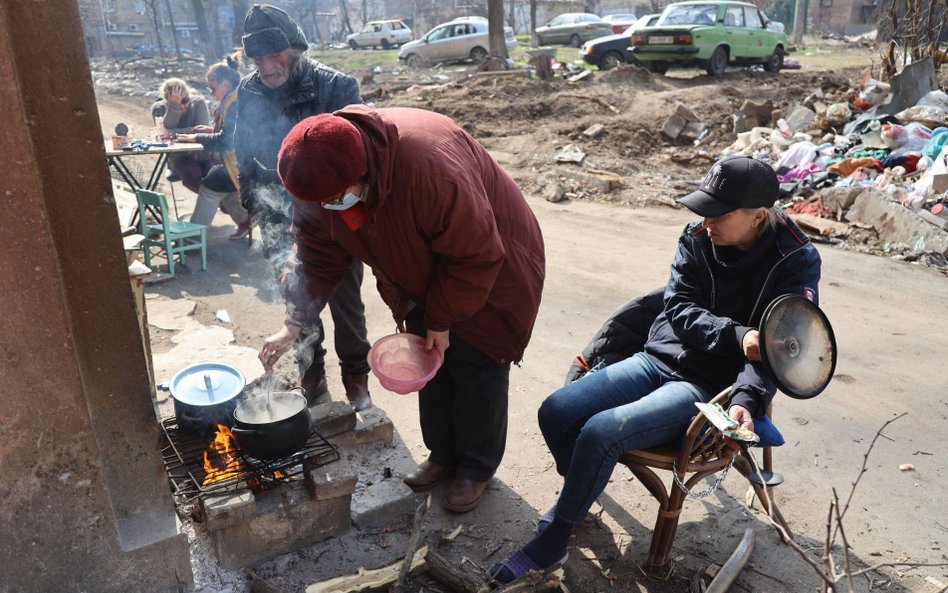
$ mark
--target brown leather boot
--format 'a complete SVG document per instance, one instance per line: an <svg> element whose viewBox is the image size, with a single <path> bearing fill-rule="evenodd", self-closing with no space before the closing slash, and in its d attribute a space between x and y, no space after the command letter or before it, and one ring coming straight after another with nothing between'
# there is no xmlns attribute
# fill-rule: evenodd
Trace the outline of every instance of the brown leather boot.
<svg viewBox="0 0 948 593"><path fill-rule="evenodd" d="M367 383L367 374L349 375L344 374L342 379L348 401L356 411L361 411L373 405Z"/></svg>
<svg viewBox="0 0 948 593"><path fill-rule="evenodd" d="M415 470L403 478L403 482L413 490L417 492L422 492L431 489L443 479L454 475L455 469L455 465L443 465L434 463L429 460L425 460L419 464Z"/></svg>
<svg viewBox="0 0 948 593"><path fill-rule="evenodd" d="M480 504L483 493L487 490L490 480L484 481L477 481L465 478L458 477L453 480L448 489L445 498L444 505L447 510L458 513L464 513L472 510Z"/></svg>
<svg viewBox="0 0 948 593"><path fill-rule="evenodd" d="M312 406L332 400L331 395L329 391L326 379L324 375L319 382L312 384L304 378L301 384L308 406Z"/></svg>

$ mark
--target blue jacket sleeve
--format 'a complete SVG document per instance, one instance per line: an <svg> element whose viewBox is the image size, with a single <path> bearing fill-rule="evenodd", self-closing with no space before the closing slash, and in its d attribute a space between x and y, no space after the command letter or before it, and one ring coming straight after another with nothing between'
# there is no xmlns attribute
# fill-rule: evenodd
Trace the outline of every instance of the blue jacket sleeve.
<svg viewBox="0 0 948 593"><path fill-rule="evenodd" d="M699 273L699 266L707 266L702 249L688 249L687 242L695 241L686 228L679 242L677 253L672 266L671 277L666 287L664 295L666 316L675 333L681 341L689 347L721 355L733 355L735 351L735 331L738 325L734 320L713 314L710 310L711 303L706 301L705 294L713 292L701 286L702 274Z"/></svg>
<svg viewBox="0 0 948 593"><path fill-rule="evenodd" d="M767 303L784 294L791 294L803 296L818 304L818 285L821 273L821 259L815 247L809 243L801 247L799 251L790 256L775 272L776 277L771 289L764 295ZM728 407L732 405L740 405L746 408L755 418L765 414L776 392L776 386L761 362L746 361L742 370L735 381Z"/></svg>

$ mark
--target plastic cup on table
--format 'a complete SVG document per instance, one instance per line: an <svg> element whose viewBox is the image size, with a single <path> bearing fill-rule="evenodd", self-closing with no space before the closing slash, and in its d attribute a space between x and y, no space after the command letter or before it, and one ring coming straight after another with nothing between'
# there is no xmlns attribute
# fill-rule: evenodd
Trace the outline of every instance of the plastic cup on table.
<svg viewBox="0 0 948 593"><path fill-rule="evenodd" d="M436 374L443 361L438 349L425 350L425 339L410 333L397 333L378 339L368 353L367 359L369 366L384 388L399 394L406 394L418 391Z"/></svg>

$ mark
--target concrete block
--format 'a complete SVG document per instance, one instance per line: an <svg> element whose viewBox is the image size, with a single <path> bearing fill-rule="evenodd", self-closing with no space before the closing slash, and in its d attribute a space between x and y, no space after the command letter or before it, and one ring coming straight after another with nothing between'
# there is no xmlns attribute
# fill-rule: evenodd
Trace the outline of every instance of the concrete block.
<svg viewBox="0 0 948 593"><path fill-rule="evenodd" d="M815 112L809 108L801 106L795 109L787 118L787 123L793 132L803 132L809 130L814 127Z"/></svg>
<svg viewBox="0 0 948 593"><path fill-rule="evenodd" d="M882 241L886 243L902 243L912 248L920 238L924 240L926 249L948 256L948 233L936 227L899 204L889 201L884 193L871 189L864 191L858 196L846 215L847 220L869 224L873 226Z"/></svg>
<svg viewBox="0 0 948 593"><path fill-rule="evenodd" d="M675 107L675 113L683 118L688 122L695 122L699 120L696 114L688 107L681 103L677 103Z"/></svg>
<svg viewBox="0 0 948 593"><path fill-rule="evenodd" d="M671 139L676 139L688 123L686 119L680 115L676 114L671 114L666 120L663 125L662 133Z"/></svg>
<svg viewBox="0 0 948 593"><path fill-rule="evenodd" d="M303 485L298 483L256 494L256 515L252 520L211 532L211 541L221 567L232 570L256 565L280 555L293 551L347 531L351 526L349 509L352 496L343 496L325 500L317 500L311 497Z"/></svg>
<svg viewBox="0 0 948 593"><path fill-rule="evenodd" d="M838 188L830 188L819 191L819 197L826 206L834 211L839 210L845 211L849 209L855 201L857 196L865 190L861 185L856 187Z"/></svg>
<svg viewBox="0 0 948 593"><path fill-rule="evenodd" d="M379 528L386 524L396 520L400 520L414 512L418 503L418 496L398 478L390 478L371 485L360 491L353 494L351 506L351 516L352 524L358 529Z"/></svg>
<svg viewBox="0 0 948 593"><path fill-rule="evenodd" d="M318 500L325 500L353 494L355 490L358 478L357 472L346 460L340 460L333 463L306 471L304 475L305 484L312 497Z"/></svg>
<svg viewBox="0 0 948 593"><path fill-rule="evenodd" d="M595 124L584 130L583 135L584 135L590 138L597 138L602 135L605 131L605 126L601 124Z"/></svg>
<svg viewBox="0 0 948 593"><path fill-rule="evenodd" d="M333 438L332 442L338 445L357 445L371 443L384 443L389 445L393 442L394 434L393 424L385 412L376 407L372 407L356 414L357 423L354 429L337 435Z"/></svg>
<svg viewBox="0 0 948 593"><path fill-rule="evenodd" d="M332 401L327 403L319 404L310 408L311 424L323 437L328 438L353 429L356 425L355 410L345 402Z"/></svg>
<svg viewBox="0 0 948 593"><path fill-rule="evenodd" d="M701 122L689 122L681 132L678 138L687 142L692 142L696 140L707 130L707 126Z"/></svg>
<svg viewBox="0 0 948 593"><path fill-rule="evenodd" d="M212 530L222 529L242 522L251 520L256 512L254 495L249 491L234 493L225 493L218 495L208 496L203 502L205 512L207 529Z"/></svg>

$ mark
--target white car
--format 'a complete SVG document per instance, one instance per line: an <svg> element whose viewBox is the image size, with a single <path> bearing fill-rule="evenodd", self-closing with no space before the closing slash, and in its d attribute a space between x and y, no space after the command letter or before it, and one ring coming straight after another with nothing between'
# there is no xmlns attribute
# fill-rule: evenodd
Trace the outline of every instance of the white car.
<svg viewBox="0 0 948 593"><path fill-rule="evenodd" d="M373 47L381 46L384 50L399 46L413 39L412 31L406 24L399 20L381 20L367 22L362 30L347 36L346 41L350 48L354 50L365 47Z"/></svg>
<svg viewBox="0 0 948 593"><path fill-rule="evenodd" d="M404 62L410 67L415 68L430 64L470 60L477 64L482 63L489 56L488 25L487 20L479 17L463 17L436 26L421 38L406 44L399 50L398 59ZM517 46L513 29L505 25L505 44L509 53Z"/></svg>

